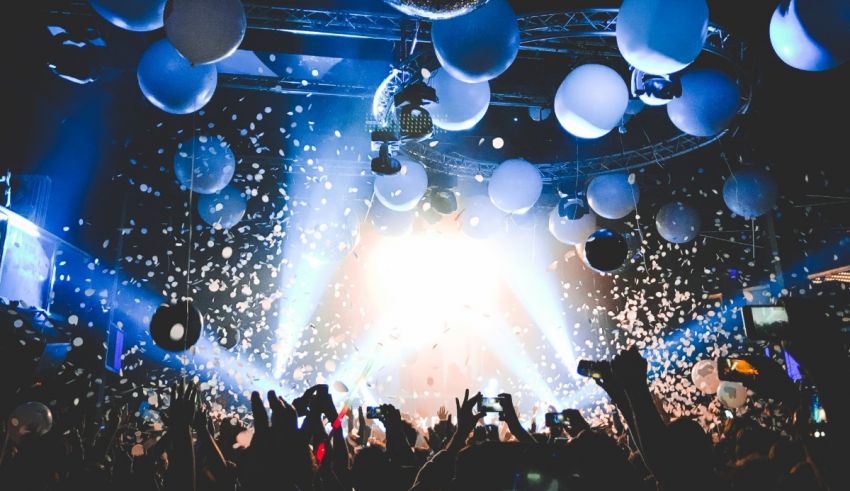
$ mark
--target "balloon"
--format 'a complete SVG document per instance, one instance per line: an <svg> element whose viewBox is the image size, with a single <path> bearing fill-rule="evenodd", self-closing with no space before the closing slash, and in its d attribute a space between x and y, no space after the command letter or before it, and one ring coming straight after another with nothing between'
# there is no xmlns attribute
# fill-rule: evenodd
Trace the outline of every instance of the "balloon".
<svg viewBox="0 0 850 491"><path fill-rule="evenodd" d="M549 218L549 229L552 235L559 241L568 245L572 245L584 243L597 228L597 217L593 212L589 212L579 219L575 220L571 220L565 217L561 217L557 207L551 211Z"/></svg>
<svg viewBox="0 0 850 491"><path fill-rule="evenodd" d="M201 135L179 144L174 159L174 169L178 180L183 186L201 194L211 194L219 192L231 181L235 171L236 163L234 155L230 147L221 137Z"/></svg>
<svg viewBox="0 0 850 491"><path fill-rule="evenodd" d="M617 270L621 268L627 259L629 249L625 238L620 234L608 229L600 229L593 233L587 240L584 247L584 257L587 264L593 269L598 272L609 273Z"/></svg>
<svg viewBox="0 0 850 491"><path fill-rule="evenodd" d="M729 209L736 214L747 219L756 218L770 211L776 204L778 197L778 190L776 182L772 175L761 169L753 168L740 171L734 174L726 180L723 190L724 201Z"/></svg>
<svg viewBox="0 0 850 491"><path fill-rule="evenodd" d="M701 360L694 364L691 373L691 379L695 386L702 392L706 394L716 394L720 382L718 375L717 360L711 360Z"/></svg>
<svg viewBox="0 0 850 491"><path fill-rule="evenodd" d="M737 84L727 75L717 70L709 69L700 69L688 72L681 77L682 91L682 96L671 101L667 106L669 118L677 128L690 135L704 137L716 135L727 128L737 113L740 103L740 96Z"/></svg>
<svg viewBox="0 0 850 491"><path fill-rule="evenodd" d="M748 395L747 390L744 385L738 382L722 381L718 384L717 393L717 398L727 407L731 409L736 409L741 407L746 403Z"/></svg>
<svg viewBox="0 0 850 491"><path fill-rule="evenodd" d="M834 68L850 59L850 3L845 0L785 0L778 5L772 17L770 25L770 39L775 52L787 64L797 69L809 71L822 71Z"/></svg>
<svg viewBox="0 0 850 491"><path fill-rule="evenodd" d="M211 194L201 195L198 200L198 210L203 220L217 230L233 228L243 217L246 211L247 205L246 199L238 189L228 186L215 194Z"/></svg>
<svg viewBox="0 0 850 491"><path fill-rule="evenodd" d="M554 108L556 116L562 127L570 133L580 138L593 139L604 136L620 123L629 103L629 92L625 82L615 70L603 65L587 64L577 68L566 76L555 95Z"/></svg>
<svg viewBox="0 0 850 491"><path fill-rule="evenodd" d="M41 436L47 433L52 429L53 419L52 413L47 406L39 402L32 401L21 404L15 408L9 416L8 423L9 438L14 442L19 442L25 435L34 434Z"/></svg>
<svg viewBox="0 0 850 491"><path fill-rule="evenodd" d="M620 219L630 214L634 209L640 198L638 185L629 183L629 175L623 172L598 175L588 184L587 197L589 205L598 215L608 219Z"/></svg>
<svg viewBox="0 0 850 491"><path fill-rule="evenodd" d="M517 16L506 0L489 0L487 4L462 16L433 22L431 32L432 42L440 65L455 78L468 83L475 83L487 81L497 77L509 68L518 53L520 37Z"/></svg>
<svg viewBox="0 0 850 491"><path fill-rule="evenodd" d="M702 50L707 34L709 11L706 0L624 0L618 14L616 32L617 43L621 53L628 63L644 72L657 75L667 75L682 70L693 62Z"/></svg>
<svg viewBox="0 0 850 491"><path fill-rule="evenodd" d="M505 214L493 205L492 201L486 196L476 195L465 200L464 209L462 212L462 228L464 233L473 238L480 239L484 239L492 237L503 231L505 226Z"/></svg>
<svg viewBox="0 0 850 491"><path fill-rule="evenodd" d="M150 328L151 336L155 344L166 351L175 352L181 352L193 346L199 339L204 326L203 316L190 299L172 304L163 304L158 307L151 319Z"/></svg>
<svg viewBox="0 0 850 491"><path fill-rule="evenodd" d="M378 175L375 180L374 188L376 196L381 203L388 208L395 211L406 211L414 209L426 192L428 184L428 178L424 166L417 162L402 159L402 170L392 175Z"/></svg>
<svg viewBox="0 0 850 491"><path fill-rule="evenodd" d="M423 107L429 112L435 125L447 131L461 131L469 129L478 124L487 112L490 102L490 87L488 82L468 83L454 78L445 69L438 69L428 80L429 85L433 87L436 91L439 102L435 103L429 103Z"/></svg>
<svg viewBox="0 0 850 491"><path fill-rule="evenodd" d="M412 16L421 17L433 20L447 19L466 14L484 5L489 0L383 0L388 4L405 14Z"/></svg>
<svg viewBox="0 0 850 491"><path fill-rule="evenodd" d="M247 21L244 6L240 0L171 0L165 14L165 28L168 38L179 52L194 64L206 64L218 62L232 55L240 45L246 33Z"/></svg>
<svg viewBox="0 0 850 491"><path fill-rule="evenodd" d="M500 164L493 173L489 182L488 192L493 204L500 210L507 213L526 213L537 201L541 195L543 186L542 177L536 166L522 159L511 159Z"/></svg>
<svg viewBox="0 0 850 491"><path fill-rule="evenodd" d="M114 25L127 30L140 32L156 30L163 26L164 11L166 4L166 0L90 0L92 8L102 17Z"/></svg>
<svg viewBox="0 0 850 491"><path fill-rule="evenodd" d="M202 108L211 100L217 85L217 71L215 65L193 66L182 56L177 51L168 40L160 40L150 46L144 54L139 64L137 74L140 87L146 98L153 104L162 110L174 114L189 114Z"/></svg>
<svg viewBox="0 0 850 491"><path fill-rule="evenodd" d="M373 227L381 234L387 236L401 237L411 232L416 215L416 210L412 209L408 211L401 212L392 210L386 207L378 200L372 200L372 205L368 213Z"/></svg>
<svg viewBox="0 0 850 491"><path fill-rule="evenodd" d="M690 205L682 202L672 202L665 205L661 208L656 216L656 226L660 235L667 241L677 244L682 244L694 240L700 231L701 221L698 211Z"/></svg>

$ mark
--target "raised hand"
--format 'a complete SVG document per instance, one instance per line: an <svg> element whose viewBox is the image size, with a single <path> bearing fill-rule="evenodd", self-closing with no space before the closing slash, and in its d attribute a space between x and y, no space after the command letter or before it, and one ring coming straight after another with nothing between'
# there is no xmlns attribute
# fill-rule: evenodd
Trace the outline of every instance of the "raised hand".
<svg viewBox="0 0 850 491"><path fill-rule="evenodd" d="M446 406L440 406L440 407L437 412L438 420L443 421L447 420L450 418L450 414L445 407Z"/></svg>
<svg viewBox="0 0 850 491"><path fill-rule="evenodd" d="M181 380L179 383L174 385L171 390L171 403L168 412L168 422L170 429L189 428L194 420L198 405L198 390L196 384L190 382L187 384L185 380Z"/></svg>
<svg viewBox="0 0 850 491"><path fill-rule="evenodd" d="M511 394L503 393L498 396L501 400L502 410L500 417L507 425L510 431L520 442L529 443L536 443L536 441L532 435L522 427L513 404Z"/></svg>
<svg viewBox="0 0 850 491"><path fill-rule="evenodd" d="M482 396L480 392L476 393L471 399L469 396L469 390L466 389L462 404L459 399L455 398L457 418L457 428L449 444L449 448L453 450L461 450L465 445L466 440L477 424L485 415L485 412L476 413L474 411Z"/></svg>
<svg viewBox="0 0 850 491"><path fill-rule="evenodd" d="M371 435L371 427L367 423L364 414L362 406L358 408L358 445L365 446L368 442Z"/></svg>

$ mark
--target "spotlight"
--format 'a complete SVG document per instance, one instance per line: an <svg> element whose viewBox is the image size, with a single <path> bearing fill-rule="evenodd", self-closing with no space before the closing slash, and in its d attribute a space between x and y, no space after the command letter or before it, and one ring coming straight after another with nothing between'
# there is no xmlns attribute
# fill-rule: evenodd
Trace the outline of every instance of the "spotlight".
<svg viewBox="0 0 850 491"><path fill-rule="evenodd" d="M680 80L677 75L654 75L648 74L633 68L631 80L631 93L633 97L639 97L642 101L648 105L656 106L668 104L674 98L681 97L682 93L682 88Z"/></svg>
<svg viewBox="0 0 850 491"><path fill-rule="evenodd" d="M391 156L388 142L385 142L380 146L379 155L371 161L371 169L375 174L382 175L394 175L401 171L401 163L396 159Z"/></svg>
<svg viewBox="0 0 850 491"><path fill-rule="evenodd" d="M433 122L429 112L423 107L426 103L438 101L435 89L421 82L408 86L394 96L395 107L398 111L398 119L400 130L400 141L424 141L432 136L434 129Z"/></svg>
<svg viewBox="0 0 850 491"><path fill-rule="evenodd" d="M569 182L565 181L558 184L558 192L561 198L558 205L558 212L560 217L570 220L579 220L589 212L589 208L585 196L585 192L574 182Z"/></svg>

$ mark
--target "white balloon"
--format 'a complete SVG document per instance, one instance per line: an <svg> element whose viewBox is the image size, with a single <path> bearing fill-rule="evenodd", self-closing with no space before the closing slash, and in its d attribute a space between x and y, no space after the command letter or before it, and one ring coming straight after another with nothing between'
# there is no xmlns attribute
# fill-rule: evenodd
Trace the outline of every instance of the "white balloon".
<svg viewBox="0 0 850 491"><path fill-rule="evenodd" d="M491 94L489 82L469 83L457 79L451 76L447 70L439 69L428 79L428 84L433 87L436 91L439 102L426 104L425 108L430 114L435 125L447 131L462 131L474 127L485 115L489 107Z"/></svg>
<svg viewBox="0 0 850 491"><path fill-rule="evenodd" d="M427 190L428 182L427 174L423 165L417 162L402 159L402 169L394 175L380 175L376 177L374 187L376 196L384 206L395 211L407 211L415 208Z"/></svg>
<svg viewBox="0 0 850 491"><path fill-rule="evenodd" d="M687 72L681 77L682 91L682 96L673 100L667 105L668 115L675 126L685 133L695 136L704 137L716 135L726 129L735 117L740 104L740 93L736 82L723 72L712 69L700 69Z"/></svg>
<svg viewBox="0 0 850 491"><path fill-rule="evenodd" d="M543 186L542 177L536 166L523 159L511 159L500 164L493 173L489 182L488 192L493 204L500 210L507 213L524 213L534 206L541 195Z"/></svg>
<svg viewBox="0 0 850 491"><path fill-rule="evenodd" d="M247 28L247 21L243 3L239 0L171 0L165 12L165 28L168 38L181 54L194 64L206 64L218 62L233 54L242 42Z"/></svg>
<svg viewBox="0 0 850 491"><path fill-rule="evenodd" d="M473 238L480 239L492 238L504 230L506 222L506 215L492 204L490 199L487 196L477 195L466 199L463 205L464 209L462 213L462 229L464 233Z"/></svg>
<svg viewBox="0 0 850 491"><path fill-rule="evenodd" d="M691 373L691 379L695 386L702 392L706 394L716 394L720 381L718 375L717 360L711 360L701 360L694 364Z"/></svg>
<svg viewBox="0 0 850 491"><path fill-rule="evenodd" d="M605 218L615 220L623 218L632 212L640 198L640 193L637 184L630 184L628 174L620 172L595 176L588 186L587 195L588 203L593 211Z"/></svg>
<svg viewBox="0 0 850 491"><path fill-rule="evenodd" d="M801 70L812 71L822 71L832 69L846 62L850 56L850 3L845 0L793 0L789 2L781 2L777 7L770 22L770 37L772 46L779 57L788 65Z"/></svg>
<svg viewBox="0 0 850 491"><path fill-rule="evenodd" d="M734 409L742 407L746 403L748 395L747 390L744 385L738 382L722 381L718 384L717 393L717 397L727 408Z"/></svg>
<svg viewBox="0 0 850 491"><path fill-rule="evenodd" d="M629 102L629 92L625 82L615 70L603 65L587 64L577 68L567 75L555 95L554 107L555 113L562 127L570 133L580 138L591 139L602 137L620 124Z"/></svg>
<svg viewBox="0 0 850 491"><path fill-rule="evenodd" d="M666 75L680 71L692 63L702 50L706 38L709 18L709 9L705 0L624 0L618 14L616 29L617 43L621 53L628 63L646 73L658 75Z"/></svg>
<svg viewBox="0 0 850 491"><path fill-rule="evenodd" d="M559 241L565 244L570 245L582 244L586 242L590 235L597 230L597 216L592 212L588 212L584 216L577 220L571 220L565 217L561 217L557 206L551 212L549 216L549 229L551 234Z"/></svg>

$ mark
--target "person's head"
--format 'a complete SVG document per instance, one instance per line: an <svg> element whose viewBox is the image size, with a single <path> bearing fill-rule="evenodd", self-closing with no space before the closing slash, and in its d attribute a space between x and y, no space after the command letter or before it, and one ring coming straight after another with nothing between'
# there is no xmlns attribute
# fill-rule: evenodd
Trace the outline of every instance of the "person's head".
<svg viewBox="0 0 850 491"><path fill-rule="evenodd" d="M383 448L378 446L366 446L357 450L354 457L351 472L352 483L355 491L367 491L385 489L394 473L388 456Z"/></svg>
<svg viewBox="0 0 850 491"><path fill-rule="evenodd" d="M671 457L677 460L676 466L684 473L694 473L698 475L710 471L713 467L714 458L712 441L699 424L690 418L679 418L672 421L667 427L668 444L670 449L678 449L671 453Z"/></svg>

